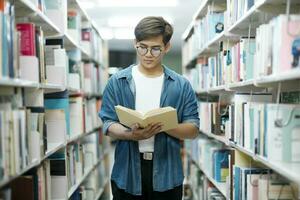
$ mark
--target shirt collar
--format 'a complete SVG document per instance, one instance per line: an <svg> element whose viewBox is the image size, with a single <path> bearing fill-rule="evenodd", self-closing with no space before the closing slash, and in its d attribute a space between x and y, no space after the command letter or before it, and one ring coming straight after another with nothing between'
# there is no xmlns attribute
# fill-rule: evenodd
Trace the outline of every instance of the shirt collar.
<svg viewBox="0 0 300 200"><path fill-rule="evenodd" d="M131 65L125 69L120 71L117 75L117 79L127 78L125 79L130 80L132 79L132 69L134 65ZM162 65L164 70L165 77L168 79L170 79L174 81L176 79L175 76L176 76L174 72L164 65Z"/></svg>

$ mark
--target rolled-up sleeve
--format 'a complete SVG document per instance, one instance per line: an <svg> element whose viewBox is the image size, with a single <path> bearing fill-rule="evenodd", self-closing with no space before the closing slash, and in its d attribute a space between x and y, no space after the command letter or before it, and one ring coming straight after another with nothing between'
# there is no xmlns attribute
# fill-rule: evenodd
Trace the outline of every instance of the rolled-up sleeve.
<svg viewBox="0 0 300 200"><path fill-rule="evenodd" d="M195 93L191 85L187 80L184 86L184 102L182 116L182 123L190 123L194 124L198 129L199 127L199 123L200 123L199 119L198 108L197 98Z"/></svg>
<svg viewBox="0 0 300 200"><path fill-rule="evenodd" d="M100 110L98 114L102 121L103 121L103 125L102 130L105 135L107 135L108 131L108 129L112 124L117 123L118 123L118 119L117 115L115 111L115 106L117 105L116 98L114 94L113 83L113 77L111 77L108 82L103 93L102 101L102 105Z"/></svg>

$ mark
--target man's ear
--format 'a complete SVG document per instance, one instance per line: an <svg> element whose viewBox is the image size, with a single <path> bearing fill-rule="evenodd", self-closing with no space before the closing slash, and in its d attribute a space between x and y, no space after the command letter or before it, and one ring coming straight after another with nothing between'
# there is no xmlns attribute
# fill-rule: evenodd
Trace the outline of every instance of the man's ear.
<svg viewBox="0 0 300 200"><path fill-rule="evenodd" d="M135 38L133 41L134 48L135 48L137 44L137 40Z"/></svg>
<svg viewBox="0 0 300 200"><path fill-rule="evenodd" d="M165 46L165 53L169 52L171 48L171 45L169 41Z"/></svg>

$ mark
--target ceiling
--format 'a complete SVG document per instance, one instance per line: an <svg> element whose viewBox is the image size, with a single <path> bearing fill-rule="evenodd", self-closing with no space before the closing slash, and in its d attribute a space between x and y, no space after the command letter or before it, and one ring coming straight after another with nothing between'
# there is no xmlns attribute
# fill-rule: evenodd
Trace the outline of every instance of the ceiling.
<svg viewBox="0 0 300 200"><path fill-rule="evenodd" d="M110 32L113 25L117 29L126 29L130 31L129 33L121 33L124 37L130 33L131 39L110 39L108 43L111 50L134 51L132 36L133 38L134 27L139 20L146 16L162 16L172 24L174 28L174 34L171 41L172 48L171 52L176 53L181 52L181 46L182 42L181 37L183 33L191 21L193 16L200 4L201 0L127 0L80 0L83 6L86 10L88 14L97 25L99 29L104 31L105 38L114 35ZM133 8L124 2L129 1L135 3L146 3L149 5L143 5L144 7L135 4ZM110 5L103 6L104 4L109 2L111 4L112 2L118 5L117 7ZM166 5L161 4L167 2L171 2ZM101 1L105 1L103 5ZM171 4L178 4L175 6ZM126 5L120 5L124 3Z"/></svg>

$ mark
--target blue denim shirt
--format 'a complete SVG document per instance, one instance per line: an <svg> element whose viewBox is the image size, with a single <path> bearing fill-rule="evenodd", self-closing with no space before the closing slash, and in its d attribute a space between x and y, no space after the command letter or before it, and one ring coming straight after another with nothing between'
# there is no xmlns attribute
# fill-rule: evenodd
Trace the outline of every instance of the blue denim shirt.
<svg viewBox="0 0 300 200"><path fill-rule="evenodd" d="M183 183L183 172L180 151L180 140L165 133L166 132L162 132L155 135L153 165L153 191L164 191L169 190ZM193 124L199 128L199 121L196 96L190 84L185 78L164 66L164 79L162 92L160 102L160 107L171 106L177 109L178 121L180 123L188 122ZM131 66L113 75L109 80L103 94L102 103L102 107L99 115L104 123L103 126L103 133L107 134L109 126L118 121L114 106L121 105L135 110L135 85L132 76L132 66ZM115 155L115 160L112 172L111 178L117 185L120 189L124 189L125 191L134 195L141 195L142 191L141 186L141 178L140 155L137 141L122 140L118 140L116 144Z"/></svg>

